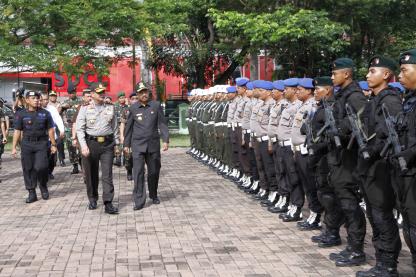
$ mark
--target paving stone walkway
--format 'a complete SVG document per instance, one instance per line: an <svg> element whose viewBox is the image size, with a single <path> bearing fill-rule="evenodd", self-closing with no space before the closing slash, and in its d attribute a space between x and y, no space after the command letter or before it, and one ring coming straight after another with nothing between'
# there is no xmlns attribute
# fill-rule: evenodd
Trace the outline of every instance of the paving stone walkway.
<svg viewBox="0 0 416 277"><path fill-rule="evenodd" d="M319 249L310 240L310 236L319 232L299 232L295 227L295 223L283 223L238 189L231 183L185 154L185 149L172 149L162 155L162 169L159 192L162 203L158 206L147 203L144 210L133 212L131 200L132 182L127 182L125 169L114 168L115 203L121 209L118 216L105 215L101 201L96 211L88 211L85 188L80 175L70 176L70 167L57 167L54 179L50 184L51 199L47 201L41 200L32 204L24 204L25 195L20 160L13 160L7 152L4 156L1 173L0 212L0 276L236 276L255 277L278 276L355 276L355 270L371 267L336 268L327 257L331 251L341 250L343 246L331 249ZM414 276L410 266L410 253L404 244L400 262L401 276ZM370 257L370 264L374 264L372 244L367 241L366 250Z"/></svg>

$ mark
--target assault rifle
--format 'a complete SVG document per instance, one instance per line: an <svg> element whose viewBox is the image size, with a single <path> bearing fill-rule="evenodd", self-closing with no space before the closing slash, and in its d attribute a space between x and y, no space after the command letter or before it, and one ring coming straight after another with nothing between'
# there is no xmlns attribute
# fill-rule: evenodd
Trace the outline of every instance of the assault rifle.
<svg viewBox="0 0 416 277"><path fill-rule="evenodd" d="M335 119L334 119L332 106L324 99L322 100L323 104L325 113L325 125L321 128L317 134L317 137L320 137L324 131L328 130L331 134L333 137L335 144L336 147L339 148L342 146L341 143L340 138L338 134L338 130L336 126Z"/></svg>
<svg viewBox="0 0 416 277"><path fill-rule="evenodd" d="M347 103L345 107L346 109L347 116L351 126L352 132L351 138L347 147L347 149L351 149L354 140L357 141L358 146L362 153L364 159L366 160L370 158L369 152L365 150L367 145L367 139L359 125L359 121L357 115L353 110L349 104Z"/></svg>

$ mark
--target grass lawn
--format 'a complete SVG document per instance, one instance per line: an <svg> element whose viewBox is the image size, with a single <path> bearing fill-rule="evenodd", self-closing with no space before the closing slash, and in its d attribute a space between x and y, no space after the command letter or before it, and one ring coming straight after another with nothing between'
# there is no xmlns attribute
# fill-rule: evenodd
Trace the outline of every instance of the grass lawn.
<svg viewBox="0 0 416 277"><path fill-rule="evenodd" d="M189 135L174 134L170 134L170 147L190 147L190 140Z"/></svg>

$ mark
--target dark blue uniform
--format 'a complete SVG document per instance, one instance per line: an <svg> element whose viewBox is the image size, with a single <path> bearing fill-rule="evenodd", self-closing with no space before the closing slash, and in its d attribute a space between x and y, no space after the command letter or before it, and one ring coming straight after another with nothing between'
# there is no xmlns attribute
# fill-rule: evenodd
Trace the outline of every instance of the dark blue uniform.
<svg viewBox="0 0 416 277"><path fill-rule="evenodd" d="M144 164L147 163L148 173L149 198L153 199L157 198L157 189L161 164L160 157L160 136L164 142L168 142L169 138L167 123L159 102L155 101L151 101L145 105L139 103L135 103L130 107L125 130L125 136L124 147L132 147L133 165L133 176L135 184L133 194L133 198L136 208L140 208L144 207L146 199L146 191L144 185Z"/></svg>
<svg viewBox="0 0 416 277"><path fill-rule="evenodd" d="M47 192L48 168L48 130L54 126L52 118L50 114L47 110L39 108L37 111L30 112L25 109L19 110L16 114L14 119L15 129L23 132L23 136L21 144L21 159L26 189L30 191L35 189L38 181L42 193Z"/></svg>

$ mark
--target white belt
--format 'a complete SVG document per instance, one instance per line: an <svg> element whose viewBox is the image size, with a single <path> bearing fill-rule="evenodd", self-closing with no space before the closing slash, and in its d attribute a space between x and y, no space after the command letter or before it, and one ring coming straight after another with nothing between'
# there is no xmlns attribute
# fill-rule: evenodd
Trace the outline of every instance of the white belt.
<svg viewBox="0 0 416 277"><path fill-rule="evenodd" d="M197 118L195 117L193 117L192 120L197 120Z"/></svg>
<svg viewBox="0 0 416 277"><path fill-rule="evenodd" d="M269 138L266 134L266 136L258 137L257 140L259 142L264 142L269 140Z"/></svg>
<svg viewBox="0 0 416 277"><path fill-rule="evenodd" d="M204 125L202 126L207 126L209 124L205 123L201 123Z"/></svg>
<svg viewBox="0 0 416 277"><path fill-rule="evenodd" d="M215 123L215 121L209 121L208 124L210 124L210 125Z"/></svg>
<svg viewBox="0 0 416 277"><path fill-rule="evenodd" d="M224 124L222 122L218 122L213 125L216 127L221 126Z"/></svg>
<svg viewBox="0 0 416 277"><path fill-rule="evenodd" d="M227 123L227 127L232 127L232 123Z"/></svg>
<svg viewBox="0 0 416 277"><path fill-rule="evenodd" d="M282 146L288 146L292 147L292 145L291 140L286 140L282 141L279 141L279 145Z"/></svg>
<svg viewBox="0 0 416 277"><path fill-rule="evenodd" d="M247 129L248 130L243 130L243 133L246 134L251 134L251 130Z"/></svg>
<svg viewBox="0 0 416 277"><path fill-rule="evenodd" d="M293 146L293 149L298 152L302 151L301 150L301 146L300 145L297 145Z"/></svg>
<svg viewBox="0 0 416 277"><path fill-rule="evenodd" d="M237 127L241 127L242 125L242 124L237 122L236 125Z"/></svg>
<svg viewBox="0 0 416 277"><path fill-rule="evenodd" d="M277 137L272 137L270 140L273 142L277 142Z"/></svg>

